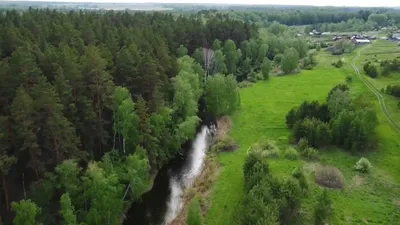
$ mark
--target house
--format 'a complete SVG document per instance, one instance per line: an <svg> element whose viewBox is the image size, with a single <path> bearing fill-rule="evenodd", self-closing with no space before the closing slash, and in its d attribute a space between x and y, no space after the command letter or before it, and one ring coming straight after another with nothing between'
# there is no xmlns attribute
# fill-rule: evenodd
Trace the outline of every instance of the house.
<svg viewBox="0 0 400 225"><path fill-rule="evenodd" d="M337 41L343 39L342 36L335 36L333 39L333 41Z"/></svg>
<svg viewBox="0 0 400 225"><path fill-rule="evenodd" d="M395 40L400 41L400 33L395 33L392 35L392 39Z"/></svg>
<svg viewBox="0 0 400 225"><path fill-rule="evenodd" d="M313 35L321 35L321 32L318 32L318 31L314 29L313 32L312 30Z"/></svg>
<svg viewBox="0 0 400 225"><path fill-rule="evenodd" d="M322 36L326 36L331 35L331 32L322 32L321 34Z"/></svg>
<svg viewBox="0 0 400 225"><path fill-rule="evenodd" d="M352 39L352 42L355 44L369 44L372 42L370 40L366 39L354 39L356 38Z"/></svg>

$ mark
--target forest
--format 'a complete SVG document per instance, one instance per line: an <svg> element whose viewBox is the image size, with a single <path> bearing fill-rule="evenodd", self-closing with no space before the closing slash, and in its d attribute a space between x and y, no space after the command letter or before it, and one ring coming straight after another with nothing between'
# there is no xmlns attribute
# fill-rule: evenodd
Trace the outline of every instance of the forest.
<svg viewBox="0 0 400 225"><path fill-rule="evenodd" d="M104 223L119 224L129 202L139 198L151 186L152 180L158 169L179 152L182 145L193 137L203 114L209 112L215 116L229 113L237 107L236 78L219 75L212 79L206 79L217 72L236 75L239 58L237 47L244 41L256 37L256 27L242 22L217 18L205 23L195 16L174 18L171 14L151 13L108 12L104 14L92 12L75 12L63 13L51 10L30 10L24 12L8 11L0 16L1 135L1 147L2 205L1 216L8 224L13 218L14 224L41 224L70 223L100 224ZM222 69L207 68L207 74L199 62L203 61L203 50L213 54L212 45L223 50L216 50L217 60L224 60L217 66L228 65ZM230 96L225 95L226 103L218 105L212 100L222 94L214 89L225 86ZM207 97L208 109L198 107L203 96ZM191 57L197 53L198 61Z"/></svg>
<svg viewBox="0 0 400 225"><path fill-rule="evenodd" d="M237 81L254 81L267 79L274 63L282 68L282 73L292 73L302 58L303 68L313 63L312 56L307 53L308 45L286 26L275 23L263 32L268 34L268 39L259 35L256 25L218 16L210 17L205 23L199 15L174 16L169 13L151 13L71 11L67 13L50 10L30 9L21 13L12 9L0 15L1 42L0 47L1 109L1 140L2 216L7 224L11 219L16 224L26 224L28 220L35 224L53 224L57 222L95 224L104 223L121 224L121 217L131 202L136 200L150 188L157 171L179 152L183 144L192 139L201 120L232 114L240 104L237 88ZM287 37L284 41L279 36Z"/></svg>
<svg viewBox="0 0 400 225"><path fill-rule="evenodd" d="M242 91L258 82L264 84L279 77L297 77L303 70L321 73L315 69L326 47L302 37L294 26L304 25L304 33L316 28L322 31L364 31L399 26L400 18L397 10L386 8L274 7L259 8L231 6L191 8L164 4L175 10L162 12L108 11L39 9L31 8L24 10L0 9L0 149L1 203L0 224L31 225L64 224L73 225L122 224L126 213L133 202L140 202L143 195L151 189L158 171L182 153L183 146L193 140L200 126L251 108L242 105ZM324 99L297 102L284 100L293 104L278 113L283 117L284 130L290 130L290 141L296 144L298 151L290 147L282 153L271 153L290 159L298 159L298 154L307 159L316 159L317 150L335 146L353 154L359 154L375 146L375 130L378 126L378 115L371 104L361 97L353 98L349 81L323 90ZM266 160L262 152L255 151L245 155L238 174L244 180L242 205L234 208L244 213L236 218L237 224L293 224L309 191L308 176L299 166L286 179L278 179L273 164ZM398 71L398 58L391 60L368 62L364 65L364 72L371 77L393 74ZM331 215L332 202L326 190L318 194L312 217L316 224L324 224ZM201 210L204 204L200 201L191 203L188 216L189 225L202 224ZM280 147L266 140L256 147L273 152ZM398 85L389 85L384 92L399 97ZM290 95L295 83L282 95ZM343 59L334 58L336 62L344 63ZM357 48L346 42L352 50ZM339 54L351 54L344 50Z"/></svg>

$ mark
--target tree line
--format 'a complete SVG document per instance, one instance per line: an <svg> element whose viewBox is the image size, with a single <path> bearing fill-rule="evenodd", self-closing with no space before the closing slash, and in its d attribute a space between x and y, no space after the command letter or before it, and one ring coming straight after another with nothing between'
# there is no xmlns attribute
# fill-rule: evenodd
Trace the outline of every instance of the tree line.
<svg viewBox="0 0 400 225"><path fill-rule="evenodd" d="M361 96L353 100L350 94L350 90L347 85L341 84L334 87L329 93L326 102L322 104L316 101L310 102L303 102L299 107L291 109L286 116L286 123L288 127L292 129L293 139L297 142L302 139L306 139L309 145L316 148L322 148L333 144L337 146L342 147L352 152L357 152L364 151L374 146L373 139L375 132L375 128L377 125L377 116L373 107Z"/></svg>
<svg viewBox="0 0 400 225"><path fill-rule="evenodd" d="M246 7L241 6L239 7L231 6L231 10L217 11L212 9L208 10L202 10L197 13L207 17L216 14L220 14L225 17L232 18L250 23L254 23L260 26L266 26L275 21L289 26L302 25L313 25L315 28L322 27L323 31L345 31L348 27L343 27L343 23L350 25L358 29L366 29L375 26L386 26L400 24L400 15L399 10L390 8L368 8L336 7L314 7L308 6L282 7L284 6ZM334 24L342 24L338 26Z"/></svg>
<svg viewBox="0 0 400 225"><path fill-rule="evenodd" d="M226 76L229 72L236 75L239 62L236 55L239 51L235 47L244 41L257 38L256 26L224 18L216 18L205 22L196 16L175 16L164 13L97 12L73 11L64 13L53 10L40 10L30 9L24 12L6 11L0 15L0 122L0 174L2 178L1 216L8 225L14 217L14 224L120 224L129 201L138 199L149 187L156 172L179 152L181 145L192 138L200 121L200 115L205 111L214 116L229 114L239 106L239 97L237 91L236 76ZM219 69L211 73L206 72L209 66L197 63L195 49L210 49L216 40L224 43L225 55L220 55L229 70ZM207 108L199 110L199 100L207 99ZM20 203L10 203L24 198ZM205 62L201 56L198 61Z"/></svg>
<svg viewBox="0 0 400 225"><path fill-rule="evenodd" d="M244 187L245 193L243 199L236 209L237 211L236 218L239 224L243 225L264 224L270 225L287 224L296 224L302 221L301 209L303 200L309 193L309 185L302 169L296 168L293 170L291 175L284 179L273 176L268 163L269 159L263 156L261 151L251 151L247 156L243 168L244 179L245 183ZM317 198L315 203L313 216L315 225L323 225L330 221L332 217L332 201L325 189Z"/></svg>

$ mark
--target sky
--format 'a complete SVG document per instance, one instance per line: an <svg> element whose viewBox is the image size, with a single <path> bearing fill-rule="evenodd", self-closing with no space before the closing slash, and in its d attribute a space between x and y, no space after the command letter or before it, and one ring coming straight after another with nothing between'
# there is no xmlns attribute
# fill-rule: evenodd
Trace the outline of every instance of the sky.
<svg viewBox="0 0 400 225"><path fill-rule="evenodd" d="M212 3L235 4L268 4L291 5L305 5L328 6L358 6L362 7L371 6L386 6L384 7L393 6L400 6L400 0L280 0L276 1L270 0L41 0L39 1L76 2L109 2L118 3L116 2L131 3L156 2L159 3ZM24 0L27 1L36 1L34 0Z"/></svg>

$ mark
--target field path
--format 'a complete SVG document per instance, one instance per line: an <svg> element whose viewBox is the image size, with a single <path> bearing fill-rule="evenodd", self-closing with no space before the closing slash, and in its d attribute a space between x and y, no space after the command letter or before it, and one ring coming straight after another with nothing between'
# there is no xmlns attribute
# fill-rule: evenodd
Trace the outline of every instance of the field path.
<svg viewBox="0 0 400 225"><path fill-rule="evenodd" d="M355 56L351 62L351 66L352 66L356 74L359 78L375 95L378 99L379 104L382 111L385 115L387 119L396 129L396 130L400 132L400 125L395 121L394 120L391 115L387 108L383 95L363 76L360 72L358 68L355 63L357 59L361 56L361 52L366 48L368 48L368 46L366 47L364 47L359 50L357 56Z"/></svg>

